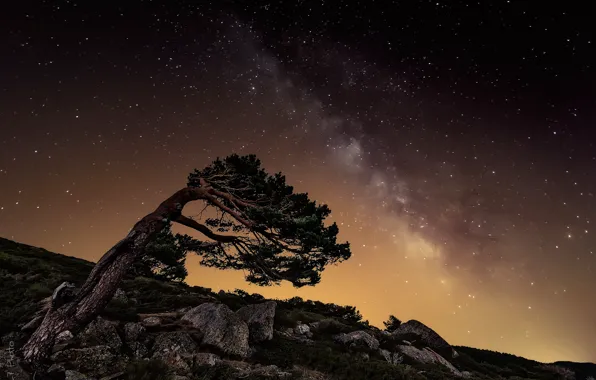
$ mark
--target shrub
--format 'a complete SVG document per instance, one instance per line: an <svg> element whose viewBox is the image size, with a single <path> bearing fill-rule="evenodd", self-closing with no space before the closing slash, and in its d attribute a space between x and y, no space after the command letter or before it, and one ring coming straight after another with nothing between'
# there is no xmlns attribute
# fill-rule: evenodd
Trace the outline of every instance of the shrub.
<svg viewBox="0 0 596 380"><path fill-rule="evenodd" d="M386 331L390 332L394 332L398 329L402 322L393 315L390 315L388 320L383 322Z"/></svg>
<svg viewBox="0 0 596 380"><path fill-rule="evenodd" d="M288 369L298 365L317 370L328 374L334 379L348 380L365 379L375 380L424 379L409 367L392 365L384 361L371 360L367 361L362 360L359 355L346 352L342 347L331 342L316 341L309 345L276 335L273 340L267 342L257 349L251 360L264 364L273 364L284 369Z"/></svg>

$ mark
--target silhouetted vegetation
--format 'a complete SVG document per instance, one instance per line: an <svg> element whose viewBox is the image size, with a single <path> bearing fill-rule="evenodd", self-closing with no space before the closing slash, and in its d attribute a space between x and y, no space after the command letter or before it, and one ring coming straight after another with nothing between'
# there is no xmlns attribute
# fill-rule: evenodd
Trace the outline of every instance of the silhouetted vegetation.
<svg viewBox="0 0 596 380"><path fill-rule="evenodd" d="M394 332L400 326L402 322L393 315L390 315L388 320L383 322L386 331L390 332Z"/></svg>

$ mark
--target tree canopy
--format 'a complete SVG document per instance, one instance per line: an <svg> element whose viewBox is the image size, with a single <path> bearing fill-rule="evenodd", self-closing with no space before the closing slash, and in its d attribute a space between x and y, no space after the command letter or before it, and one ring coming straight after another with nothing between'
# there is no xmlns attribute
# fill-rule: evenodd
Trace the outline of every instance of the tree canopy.
<svg viewBox="0 0 596 380"><path fill-rule="evenodd" d="M293 187L287 184L285 176L280 173L269 175L261 166L260 160L254 155L241 156L232 155L222 159L217 159L202 170L195 169L188 177L188 188L204 188L208 192L199 220L182 216L178 217L176 222L186 225L200 232L211 240L205 241L186 235L177 235L176 239L182 249L195 252L200 255L202 264L211 267L246 271L246 281L260 285L272 285L287 280L297 287L318 284L325 266L347 260L351 255L349 243L337 243L339 229L335 223L326 226L324 222L331 212L327 205L310 200L307 193L295 193ZM210 215L203 219L201 215Z"/></svg>
<svg viewBox="0 0 596 380"><path fill-rule="evenodd" d="M140 261L133 266L132 273L137 276L152 277L164 281L180 282L185 280L188 273L185 267L187 252L180 240L180 236L172 233L171 224L166 224L165 228L157 234L153 241L148 244L145 249Z"/></svg>

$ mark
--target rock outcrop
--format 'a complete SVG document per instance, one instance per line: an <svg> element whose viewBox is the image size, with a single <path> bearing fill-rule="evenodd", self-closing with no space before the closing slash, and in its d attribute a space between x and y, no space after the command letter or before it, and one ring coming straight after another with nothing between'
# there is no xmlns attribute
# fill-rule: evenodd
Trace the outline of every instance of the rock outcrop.
<svg viewBox="0 0 596 380"><path fill-rule="evenodd" d="M379 341L375 338L369 333L365 331L355 331L350 333L342 333L335 336L334 339L336 341L343 344L364 344L371 350L379 350Z"/></svg>
<svg viewBox="0 0 596 380"><path fill-rule="evenodd" d="M118 352L122 346L122 342L114 324L100 317L98 317L88 325L82 333L78 337L80 340L82 345L87 347L94 346L107 346L115 352Z"/></svg>
<svg viewBox="0 0 596 380"><path fill-rule="evenodd" d="M276 307L276 302L271 301L245 306L239 309L236 313L242 320L246 322L249 328L249 341L256 343L273 339L274 322Z"/></svg>
<svg viewBox="0 0 596 380"><path fill-rule="evenodd" d="M408 345L404 345L398 347L401 353L421 363L430 364L440 364L446 367L456 376L463 377L463 374L448 361L440 355L429 348L419 349L413 346Z"/></svg>
<svg viewBox="0 0 596 380"><path fill-rule="evenodd" d="M202 335L201 345L211 346L226 354L247 357L249 352L249 326L237 314L232 311L224 304L205 303L192 309L181 318L191 323L193 327L199 330Z"/></svg>
<svg viewBox="0 0 596 380"><path fill-rule="evenodd" d="M187 332L176 331L178 332L169 332L158 335L153 346L153 351L152 358L162 360L177 371L182 373L190 371L190 367L187 360L190 357L197 351L198 346Z"/></svg>

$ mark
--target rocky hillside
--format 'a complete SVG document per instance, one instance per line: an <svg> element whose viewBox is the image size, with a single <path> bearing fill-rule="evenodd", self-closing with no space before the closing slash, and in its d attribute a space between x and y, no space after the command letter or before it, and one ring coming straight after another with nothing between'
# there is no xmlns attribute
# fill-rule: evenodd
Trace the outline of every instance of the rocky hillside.
<svg viewBox="0 0 596 380"><path fill-rule="evenodd" d="M363 321L355 308L299 299L267 300L261 296L240 291L215 293L206 288L168 283L140 277L126 280L102 315L76 336L67 330L61 334L50 359L53 363L43 378L78 380L91 379L187 380L196 379L497 379L588 379L596 374L596 365L589 363L568 363L544 364L511 355L464 347L453 347L432 329L417 321L408 321L391 333L380 330ZM15 353L40 322L45 300L63 281L81 285L94 264L0 238L0 334L2 341L0 352L0 379L27 379L32 378L20 365Z"/></svg>

